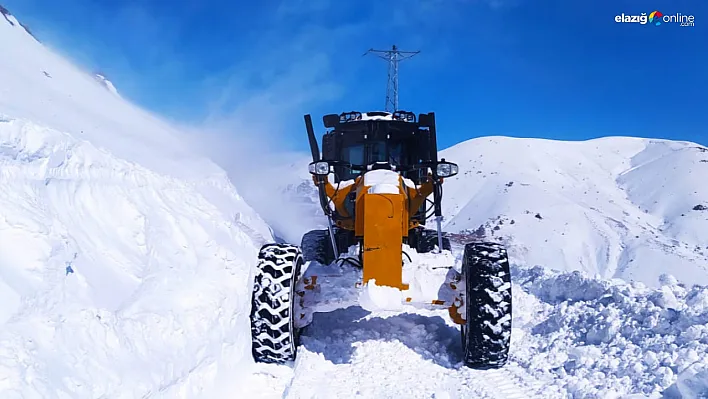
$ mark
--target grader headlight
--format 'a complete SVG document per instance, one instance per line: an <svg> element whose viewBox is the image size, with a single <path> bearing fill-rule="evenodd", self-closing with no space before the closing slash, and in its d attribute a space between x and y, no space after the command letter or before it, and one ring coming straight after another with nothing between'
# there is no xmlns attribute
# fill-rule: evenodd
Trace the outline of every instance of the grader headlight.
<svg viewBox="0 0 708 399"><path fill-rule="evenodd" d="M328 162L324 161L320 161L316 162L313 162L309 164L309 172L314 175L321 176L325 176L329 174L330 172L330 166Z"/></svg>
<svg viewBox="0 0 708 399"><path fill-rule="evenodd" d="M437 168L436 171L438 176L445 178L453 176L458 174L459 168L457 164L449 162L443 160L437 164Z"/></svg>

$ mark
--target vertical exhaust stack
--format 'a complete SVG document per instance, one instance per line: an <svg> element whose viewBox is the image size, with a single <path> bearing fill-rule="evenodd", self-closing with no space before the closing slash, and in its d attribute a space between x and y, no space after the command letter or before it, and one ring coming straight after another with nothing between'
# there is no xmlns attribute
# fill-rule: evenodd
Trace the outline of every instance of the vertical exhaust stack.
<svg viewBox="0 0 708 399"><path fill-rule="evenodd" d="M327 218L328 224L328 229L332 247L335 258L339 258L338 248L336 244L332 218L332 212L329 206L329 200L327 196L325 187L326 181L326 176L317 176L315 177L318 189L320 204ZM313 162L317 162L321 161L321 156L317 139L315 135L311 115L307 113L304 117L310 146Z"/></svg>
<svg viewBox="0 0 708 399"><path fill-rule="evenodd" d="M313 162L317 162L321 161L321 156L316 136L315 135L311 115L309 114L304 116L306 128L312 156ZM314 178L318 187L320 202L324 212L329 216L331 212L329 207L325 189L325 176L315 176Z"/></svg>
<svg viewBox="0 0 708 399"><path fill-rule="evenodd" d="M304 117L308 136L309 143L310 145L313 162L317 162L321 160L321 156L316 136L315 135L311 115L307 113Z"/></svg>

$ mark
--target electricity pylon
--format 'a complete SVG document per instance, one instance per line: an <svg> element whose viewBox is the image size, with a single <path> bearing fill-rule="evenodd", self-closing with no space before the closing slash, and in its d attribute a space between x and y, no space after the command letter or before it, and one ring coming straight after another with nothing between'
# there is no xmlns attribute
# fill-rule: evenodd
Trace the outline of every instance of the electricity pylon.
<svg viewBox="0 0 708 399"><path fill-rule="evenodd" d="M379 57L387 61L388 61L388 77L385 110L387 112L393 112L399 110L398 106L399 104L399 88L398 81L399 61L413 57L421 51L400 51L394 44L391 50L379 50L369 49L364 55L371 53L375 53Z"/></svg>

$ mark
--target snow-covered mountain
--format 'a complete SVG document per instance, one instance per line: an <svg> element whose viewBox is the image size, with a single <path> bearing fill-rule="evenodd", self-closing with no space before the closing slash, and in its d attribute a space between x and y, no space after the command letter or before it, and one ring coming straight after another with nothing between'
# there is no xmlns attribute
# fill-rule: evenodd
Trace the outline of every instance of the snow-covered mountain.
<svg viewBox="0 0 708 399"><path fill-rule="evenodd" d="M253 262L261 242L273 240L268 226L242 199L221 168L191 152L174 128L110 92L89 73L85 73L35 40L7 10L0 16L0 260L0 398L87 398L180 397L201 392L202 387L211 386L229 368L251 362L248 315Z"/></svg>
<svg viewBox="0 0 708 399"><path fill-rule="evenodd" d="M693 143L620 137L613 137L577 142L499 137L486 137L467 141L442 151L440 156L460 165L460 174L447 180L444 186L443 210L447 218L446 229L454 232L483 230L486 236L497 237L507 242L518 263L529 266L539 265L560 270L581 270L607 278L619 278L658 286L661 273L670 273L686 283L708 284L708 186L704 183L708 172L708 149Z"/></svg>

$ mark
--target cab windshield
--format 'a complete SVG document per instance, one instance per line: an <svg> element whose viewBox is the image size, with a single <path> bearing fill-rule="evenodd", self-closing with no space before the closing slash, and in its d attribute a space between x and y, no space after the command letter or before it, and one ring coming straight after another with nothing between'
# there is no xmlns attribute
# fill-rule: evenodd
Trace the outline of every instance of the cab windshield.
<svg viewBox="0 0 708 399"><path fill-rule="evenodd" d="M388 141L373 141L362 144L358 144L347 146L342 148L340 156L341 160L356 166L365 166L377 162L387 162L396 166L404 164L405 160L402 157L402 143L387 142ZM337 167L337 173L340 180L348 180L356 178L360 173L344 167Z"/></svg>

